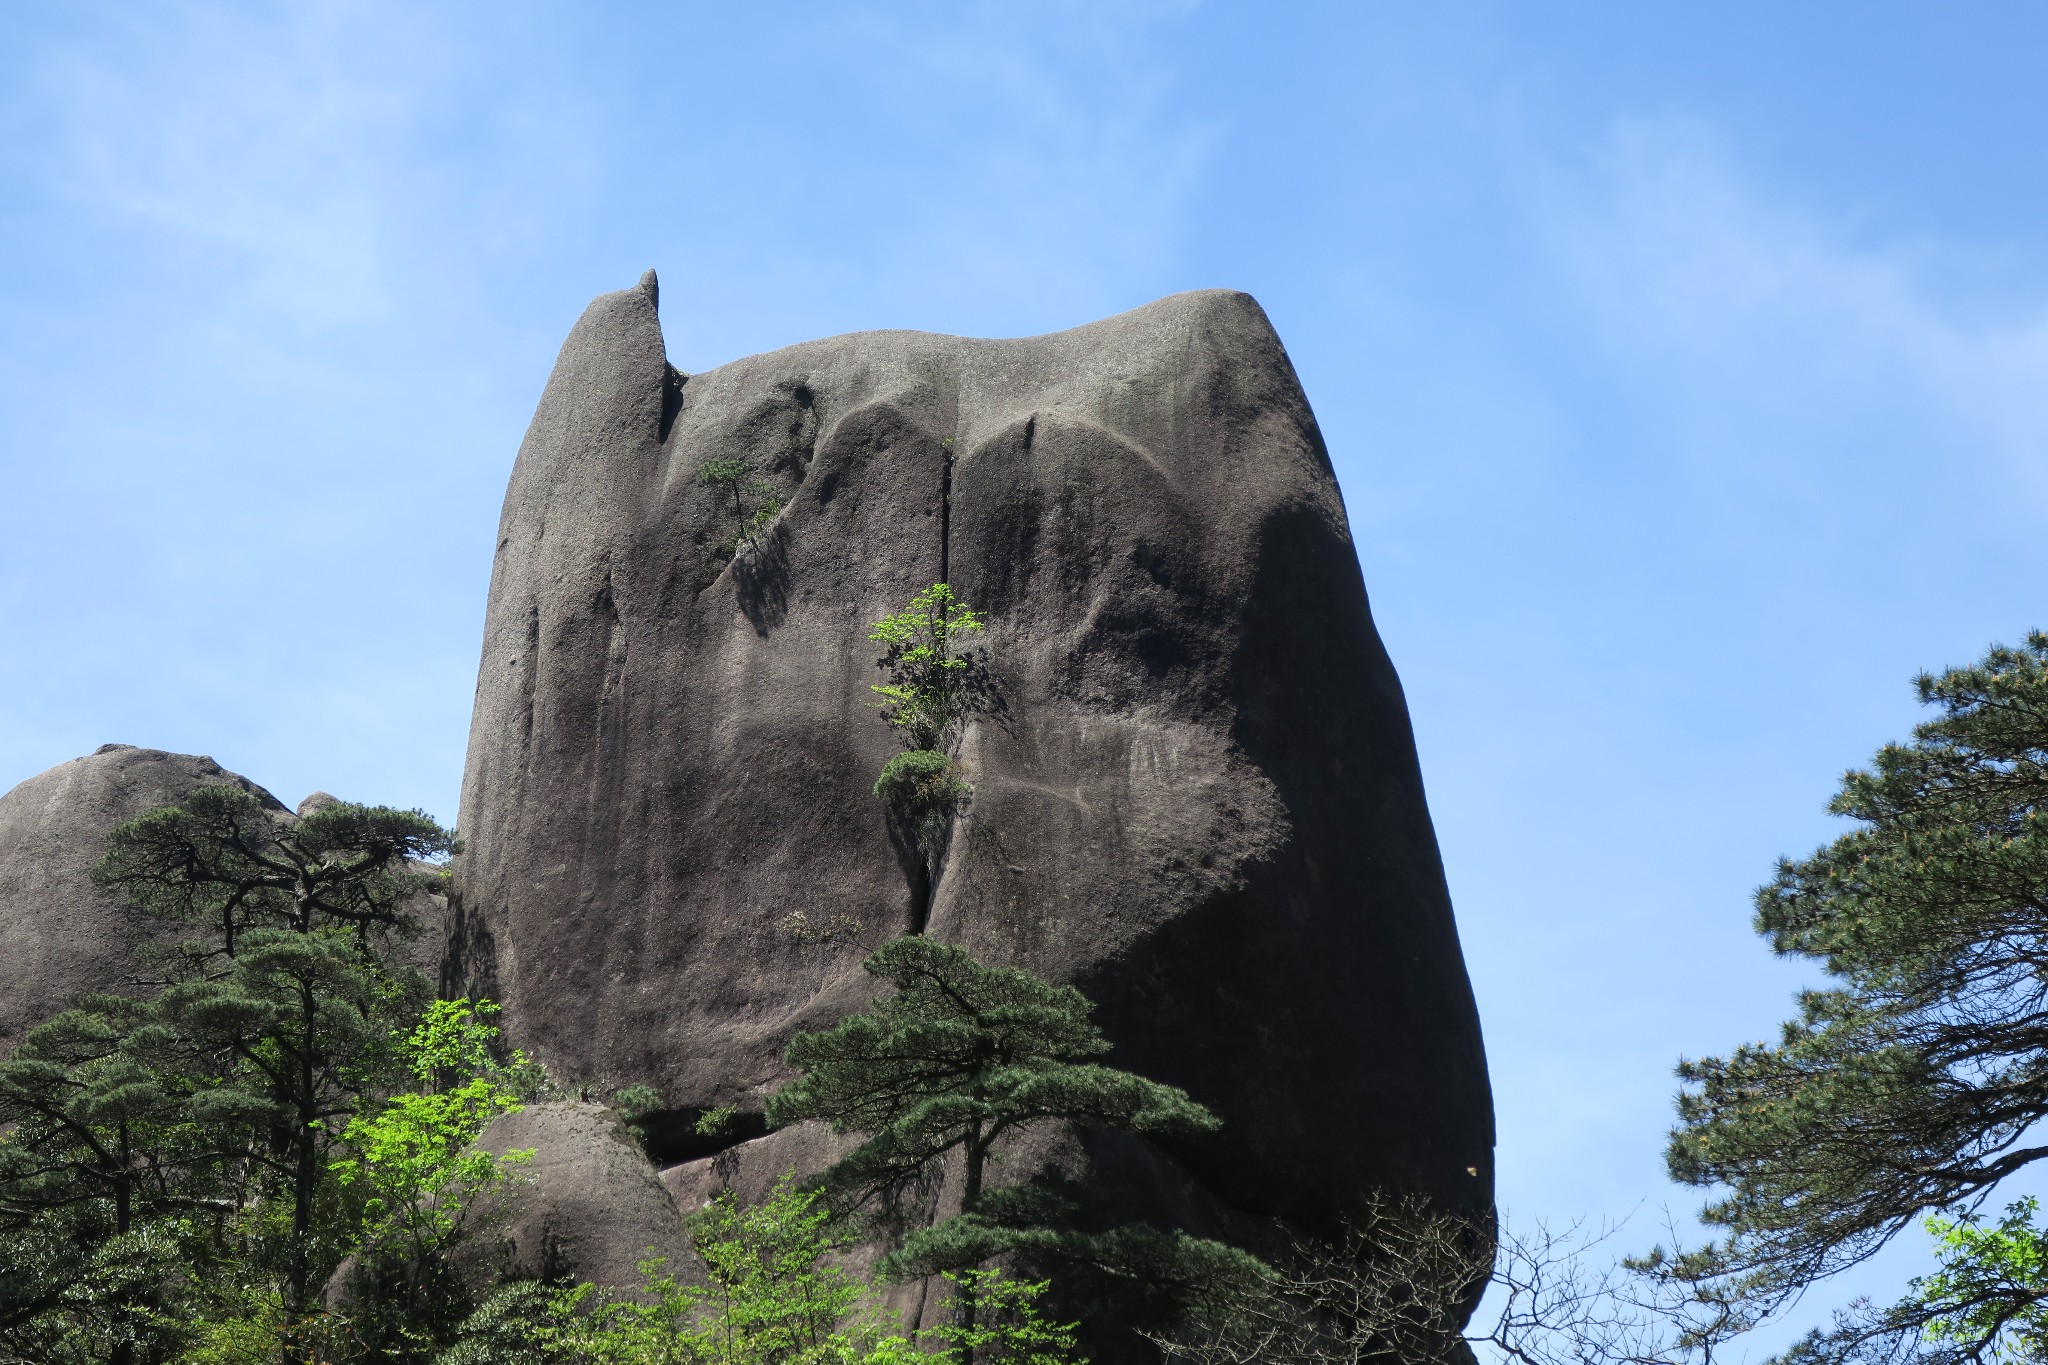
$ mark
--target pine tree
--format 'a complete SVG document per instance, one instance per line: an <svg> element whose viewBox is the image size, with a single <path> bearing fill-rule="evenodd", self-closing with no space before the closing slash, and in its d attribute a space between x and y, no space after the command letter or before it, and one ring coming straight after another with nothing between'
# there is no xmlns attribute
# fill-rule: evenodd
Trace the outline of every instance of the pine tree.
<svg viewBox="0 0 2048 1365"><path fill-rule="evenodd" d="M203 1145L182 1117L188 1087L176 1070L172 1040L143 1001L97 995L28 1032L0 1068L0 1276L0 1347L53 1359L83 1338L104 1359L124 1365L152 1338L173 1297L159 1272L190 1247L190 1235L144 1235L154 1219L188 1217L215 1191L202 1168Z"/></svg>
<svg viewBox="0 0 2048 1365"><path fill-rule="evenodd" d="M731 496L734 534L719 547L720 558L731 558L744 546L758 545L758 533L774 518L783 505L772 484L756 477L751 466L743 460L731 458L715 458L705 462L698 470L698 482L702 486Z"/></svg>
<svg viewBox="0 0 2048 1365"><path fill-rule="evenodd" d="M438 871L420 861L454 851L456 838L421 812L334 802L299 818L267 804L240 787L224 784L198 788L177 805L154 809L114 829L94 879L145 909L194 924L211 937L190 944L154 1008L156 1020L179 1040L194 1087L187 1116L218 1142L212 1165L239 1181L238 1204L288 1210L274 1227L260 1221L247 1251L282 1277L288 1312L301 1315L343 1251L334 1229L315 1226L340 1131L392 1062L392 1029L417 1009L425 983L392 975L379 951L386 938L418 932L407 905L435 883Z"/></svg>
<svg viewBox="0 0 2048 1365"><path fill-rule="evenodd" d="M112 831L108 853L92 874L98 884L161 916L219 928L218 952L232 957L244 928L267 923L304 933L325 922L352 927L366 942L372 930L410 931L407 902L435 883L436 873L415 864L457 851L456 837L422 812L337 802L299 818L264 804L241 787L224 784L198 787L181 803L149 811Z"/></svg>
<svg viewBox="0 0 2048 1365"><path fill-rule="evenodd" d="M886 943L866 960L866 970L894 987L868 1009L823 1032L797 1035L784 1059L803 1074L769 1100L768 1120L777 1127L812 1117L868 1139L824 1174L823 1185L840 1208L892 1204L957 1153L962 1177L960 1213L912 1233L883 1263L884 1274L901 1278L971 1270L1003 1255L1081 1265L1157 1287L1190 1290L1204 1279L1243 1274L1256 1265L1244 1252L1136 1224L1093 1235L1070 1228L1071 1203L1041 1188L990 1185L989 1167L1002 1141L1035 1126L1062 1122L1158 1137L1191 1136L1215 1130L1219 1120L1181 1090L1100 1064L1110 1047L1091 1019L1092 1004L1073 987L1054 986L1018 968L984 966L958 947L914 936ZM974 1280L963 1280L955 1297L964 1341L976 1339ZM961 1365L971 1361L972 1347L962 1346Z"/></svg>
<svg viewBox="0 0 2048 1365"><path fill-rule="evenodd" d="M1926 1212L1970 1207L2048 1154L2035 1135L2048 1110L2048 636L2036 632L2022 649L1993 648L1981 663L1917 679L1919 698L1939 711L1905 743L1883 747L1868 770L1849 772L1829 808L1859 827L1804 859L1785 861L1757 896L1757 926L1778 954L1818 964L1834 983L1805 993L1779 1041L1681 1064L1680 1120L1667 1154L1674 1179L1720 1191L1702 1216L1725 1231L1717 1242L1682 1256L1653 1256L1652 1269L1726 1297L1738 1326L1777 1308L1811 1284L1868 1258ZM1837 1359L1926 1347L1938 1325L1945 1355L1965 1356L1996 1340L1995 1324L2023 1314L2048 1286L1956 1272L1945 1282L1969 1287L1974 1304L1945 1303L1936 1283L1891 1311L1853 1315L1800 1348L1814 1358Z"/></svg>

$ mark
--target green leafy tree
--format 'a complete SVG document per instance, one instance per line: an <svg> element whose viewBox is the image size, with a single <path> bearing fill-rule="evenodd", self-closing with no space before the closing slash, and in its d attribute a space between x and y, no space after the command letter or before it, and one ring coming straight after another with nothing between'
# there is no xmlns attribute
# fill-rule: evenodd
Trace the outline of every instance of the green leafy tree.
<svg viewBox="0 0 2048 1365"><path fill-rule="evenodd" d="M922 861L928 885L936 878L952 819L972 791L943 750L951 733L974 698L975 664L957 648L957 638L984 629L983 618L960 601L943 581L920 591L905 610L888 615L873 626L868 637L886 648L878 662L890 681L872 685L885 719L911 747L888 761L874 787L875 794L888 802Z"/></svg>
<svg viewBox="0 0 2048 1365"><path fill-rule="evenodd" d="M943 1277L954 1289L941 1306L941 1321L918 1335L924 1341L959 1358L980 1360L994 1365L1082 1365L1076 1347L1076 1323L1059 1323L1048 1318L1039 1304L1050 1287L1050 1281L1012 1279L994 1268L944 1273Z"/></svg>
<svg viewBox="0 0 2048 1365"><path fill-rule="evenodd" d="M984 629L983 617L958 599L948 584L940 582L918 592L905 610L891 613L873 625L868 638L885 646L879 665L890 676L887 683L873 685L886 721L903 733L907 743L915 750L938 751L960 718L968 700L973 662L958 651L956 638Z"/></svg>
<svg viewBox="0 0 2048 1365"><path fill-rule="evenodd" d="M328 1164L339 1185L358 1194L360 1223L353 1242L361 1297L374 1298L382 1314L408 1326L454 1321L469 1307L466 1289L448 1257L466 1235L478 1202L534 1156L530 1148L493 1155L472 1145L496 1116L518 1112L532 1066L518 1051L502 1062L492 1052L499 1031L486 1020L498 1010L492 1002L434 1001L400 1044L399 1058L414 1088L384 1099L376 1109L352 1117L340 1135L344 1154Z"/></svg>
<svg viewBox="0 0 2048 1365"><path fill-rule="evenodd" d="M958 1292L971 1293L983 1309L977 1320L906 1332L895 1314L875 1303L871 1288L831 1258L845 1246L819 1193L786 1176L760 1204L746 1205L727 1189L691 1222L692 1251L701 1275L685 1278L658 1256L641 1262L639 1293L619 1296L590 1285L515 1284L501 1289L465 1323L460 1339L436 1365L827 1365L927 1365L935 1351L969 1351L1001 1365L1081 1365L1073 1350L1075 1325L1050 1322L1039 1307L1045 1282L1014 1281L991 1269L946 1275Z"/></svg>
<svg viewBox="0 0 2048 1365"><path fill-rule="evenodd" d="M1033 1186L992 1186L988 1175L1002 1141L1035 1126L1059 1122L1159 1137L1188 1136L1214 1131L1219 1121L1184 1092L1099 1063L1110 1047L1092 1021L1090 1002L1074 988L1053 986L1020 969L984 966L959 947L914 937L886 943L866 960L866 970L894 987L867 1009L822 1032L797 1035L784 1059L804 1074L769 1099L768 1120L777 1127L813 1117L867 1139L823 1176L824 1187L841 1208L894 1204L956 1154L962 1169L961 1212L914 1232L883 1263L884 1274L907 1277L974 1270L1005 1254L1078 1263L1144 1283L1186 1290L1217 1277L1248 1273L1257 1263L1228 1247L1135 1225L1090 1235L1065 1226L1073 1211L1068 1202ZM974 1280L958 1285L959 1360L971 1362L978 1313Z"/></svg>
<svg viewBox="0 0 2048 1365"><path fill-rule="evenodd" d="M844 1244L830 1232L831 1214L817 1195L785 1176L761 1204L748 1206L726 1189L691 1220L691 1245L703 1273L701 1284L684 1282L659 1256L641 1263L642 1291L637 1297L601 1297L589 1305L567 1296L551 1302L550 1310L558 1319L579 1308L585 1315L580 1326L554 1336L557 1342L572 1340L592 1360L631 1365L784 1365L825 1360L867 1289L850 1274L825 1259Z"/></svg>
<svg viewBox="0 0 2048 1365"><path fill-rule="evenodd" d="M807 1359L824 1350L841 1324L862 1297L865 1288L842 1267L825 1263L827 1256L845 1244L829 1230L833 1216L823 1200L785 1176L762 1204L750 1207L740 1203L728 1188L694 1219L693 1247L706 1269L704 1355L720 1365L743 1365L747 1362Z"/></svg>
<svg viewBox="0 0 2048 1365"><path fill-rule="evenodd" d="M1681 1065L1680 1119L1667 1155L1675 1179L1719 1191L1702 1216L1722 1231L1714 1242L1690 1252L1650 1256L1647 1269L1725 1297L1732 1327L1748 1326L1817 1281L1869 1257L1925 1212L1968 1208L2048 1154L2037 1127L2048 1109L2048 669L2048 636L2034 633L2023 648L1993 648L1980 663L1917 679L1919 696L1937 715L1846 778L1829 808L1858 827L1804 859L1785 861L1757 896L1757 926L1778 954L1819 965L1832 984L1805 992L1779 1040ZM2035 1292L2002 1271L1969 1279L1959 1263L1926 1287L1937 1298L1968 1283L1970 1302L1930 1306L1924 1294L1891 1311L1851 1314L1798 1349L1812 1360L1850 1359L1930 1346L1964 1357L2032 1310ZM2019 1246L2013 1226L1985 1233L1966 1222L1944 1224L1958 1256Z"/></svg>
<svg viewBox="0 0 2048 1365"><path fill-rule="evenodd" d="M1941 1268L1935 1274L1914 1280L1915 1295L1893 1312L1892 1330L1916 1327L1920 1338L1940 1351L1957 1350L1986 1359L2037 1361L2048 1356L2048 1235L2037 1224L2039 1200L2028 1196L2009 1205L2003 1218L1989 1226L1974 1212L1955 1217L1929 1216L1924 1224L1935 1241Z"/></svg>
<svg viewBox="0 0 2048 1365"><path fill-rule="evenodd" d="M731 458L713 458L699 467L698 484L730 497L734 534L720 548L721 557L732 557L743 546L757 546L759 532L773 519L783 505L772 484L758 478L747 461Z"/></svg>

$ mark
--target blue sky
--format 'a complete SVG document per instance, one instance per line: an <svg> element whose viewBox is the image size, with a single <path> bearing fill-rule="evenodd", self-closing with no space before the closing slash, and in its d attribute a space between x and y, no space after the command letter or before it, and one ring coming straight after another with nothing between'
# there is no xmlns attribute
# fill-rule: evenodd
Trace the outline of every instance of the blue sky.
<svg viewBox="0 0 2048 1365"><path fill-rule="evenodd" d="M508 466L558 345L586 300L658 268L671 358L687 371L823 334L883 326L1005 336L1069 327L1186 287L1237 286L1260 297L1292 352L1336 458L1378 622L1403 676L1495 1070L1504 1201L1521 1217L1612 1216L1695 1201L1661 1182L1673 1059L1768 1035L1799 980L1748 933L1748 893L1778 857L1830 836L1821 808L1839 772L1914 722L1909 678L2041 625L2048 502L2047 12L2033 6L1520 4L441 4L63 4L48 0L0 12L0 787L110 740L209 753L294 801L315 788L454 815L493 534Z"/></svg>

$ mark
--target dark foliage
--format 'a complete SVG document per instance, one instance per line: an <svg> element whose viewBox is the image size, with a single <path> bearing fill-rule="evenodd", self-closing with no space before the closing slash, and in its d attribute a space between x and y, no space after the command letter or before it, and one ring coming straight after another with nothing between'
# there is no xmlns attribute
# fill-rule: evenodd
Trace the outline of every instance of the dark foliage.
<svg viewBox="0 0 2048 1365"><path fill-rule="evenodd" d="M1972 1207L1997 1186L2048 1154L2033 1132L2048 1106L2048 636L2032 634L2023 649L1995 648L1979 664L1917 679L1921 700L1939 711L1905 743L1882 748L1869 769L1849 773L1829 809L1860 827L1802 860L1785 861L1757 897L1757 925L1777 953L1817 963L1834 984L1806 992L1778 1041L1681 1065L1685 1087L1667 1159L1674 1179L1720 1191L1703 1216L1726 1234L1701 1250L1649 1262L1661 1275L1716 1288L1741 1307L1734 1324L1750 1323L1815 1282L1868 1258L1925 1211ZM1822 1359L1923 1352L1972 1359L1990 1337L1934 1343L1922 1329L1955 1308L1914 1300L1888 1312L1852 1314L1805 1342L1799 1353ZM2004 1300L2017 1312L2041 1288L1983 1278L1971 1286L1979 1307Z"/></svg>

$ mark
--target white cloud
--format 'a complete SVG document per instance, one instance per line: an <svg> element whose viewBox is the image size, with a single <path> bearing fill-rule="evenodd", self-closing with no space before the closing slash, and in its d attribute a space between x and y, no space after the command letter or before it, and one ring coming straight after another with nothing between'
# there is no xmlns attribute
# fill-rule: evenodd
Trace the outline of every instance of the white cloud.
<svg viewBox="0 0 2048 1365"><path fill-rule="evenodd" d="M1839 471L1875 433L1903 443L1897 458L1990 461L1986 474L2005 484L2018 478L2037 499L2048 489L2048 301L2024 294L1994 312L1971 306L1943 282L1964 274L1978 252L1968 243L1863 240L1871 234L1773 196L1742 175L1724 146L1694 125L1636 120L1619 124L1588 175L1550 174L1541 196L1543 225L1550 247L1605 338L1696 420L1725 457L1730 414L1743 413L1754 434L1775 428Z"/></svg>
<svg viewBox="0 0 2048 1365"><path fill-rule="evenodd" d="M386 239L393 200L402 189L393 170L412 104L400 81L378 78L386 63L370 53L420 53L419 35L343 0L313 0L250 17L196 6L137 7L113 14L74 40L54 39L35 64L34 78L57 139L45 164L58 192L88 212L141 225L157 250L186 253L194 270L217 275L233 297L303 325L349 324L386 315L391 283Z"/></svg>

